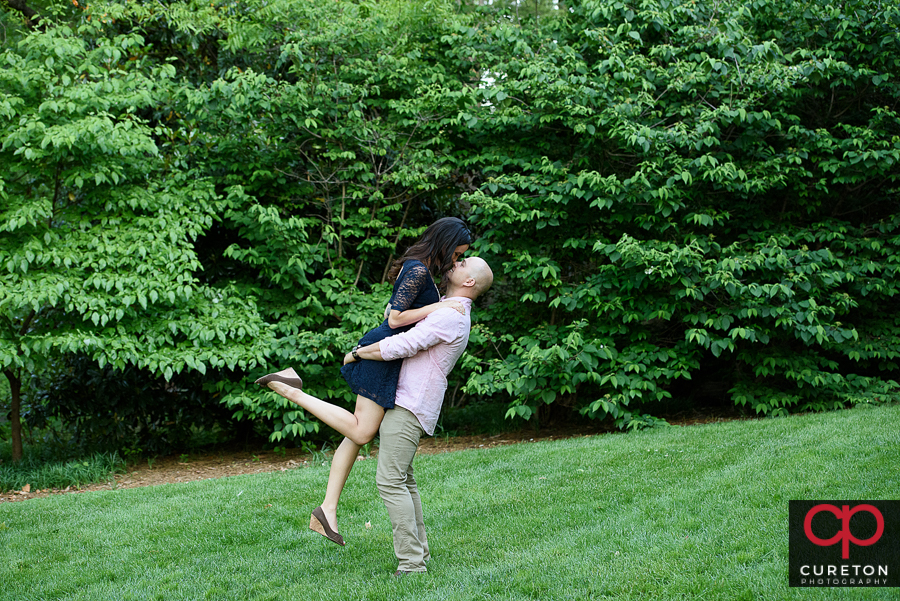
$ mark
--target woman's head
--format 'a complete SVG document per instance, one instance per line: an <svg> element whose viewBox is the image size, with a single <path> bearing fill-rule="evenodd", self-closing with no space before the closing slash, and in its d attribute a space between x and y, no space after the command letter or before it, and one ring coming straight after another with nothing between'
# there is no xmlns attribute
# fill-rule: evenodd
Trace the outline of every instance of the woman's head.
<svg viewBox="0 0 900 601"><path fill-rule="evenodd" d="M417 242L407 250L401 258L394 262L388 276L390 281L395 281L404 261L411 259L418 259L428 266L430 272L435 276L442 276L451 269L454 263L463 253L467 251L472 241L472 237L468 227L463 220L455 217L446 217L436 221L429 226Z"/></svg>

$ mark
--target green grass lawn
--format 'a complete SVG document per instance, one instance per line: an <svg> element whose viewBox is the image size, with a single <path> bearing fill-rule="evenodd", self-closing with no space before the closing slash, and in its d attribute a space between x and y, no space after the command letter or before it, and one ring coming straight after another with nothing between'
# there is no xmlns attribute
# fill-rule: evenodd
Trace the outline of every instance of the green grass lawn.
<svg viewBox="0 0 900 601"><path fill-rule="evenodd" d="M328 473L325 467L146 488L68 495L0 505L0 598L20 600L53 599L217 599L366 600L433 599L899 599L900 589L791 589L787 585L789 499L900 499L900 406L866 407L833 413L602 436L427 456L416 459L416 476L422 494L433 557L427 574L395 579L390 522L374 485L375 461L359 462L345 491L339 516L347 547L338 547L307 529L309 513L321 499Z"/></svg>

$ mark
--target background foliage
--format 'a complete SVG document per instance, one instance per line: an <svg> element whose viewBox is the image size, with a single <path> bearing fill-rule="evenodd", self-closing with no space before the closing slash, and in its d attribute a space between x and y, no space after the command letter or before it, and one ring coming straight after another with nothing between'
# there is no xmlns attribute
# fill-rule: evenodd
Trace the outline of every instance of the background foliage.
<svg viewBox="0 0 900 601"><path fill-rule="evenodd" d="M647 427L669 400L723 400L768 415L898 399L900 324L896 300L900 251L900 118L900 9L884 2L684 1L529 3L236 1L189 1L31 5L39 16L27 21L18 1L0 9L5 48L0 58L0 315L0 365L29 414L63 416L68 393L100 370L137 374L142 396L186 376L199 405L225 407L233 419L254 422L275 441L313 434L318 423L274 394L251 388L255 376L292 364L316 395L344 403L352 401L337 368L345 350L378 321L389 291L386 267L432 220L445 215L463 215L480 235L474 249L494 266L498 282L478 310L469 352L451 380L447 406L504 402L510 418L539 420L567 412L614 419L620 427ZM88 394L74 401L83 415L109 415L104 405ZM51 383L17 393L30 374L47 372ZM172 422L175 406L155 418ZM125 392L109 397L133 407Z"/></svg>
<svg viewBox="0 0 900 601"><path fill-rule="evenodd" d="M511 352L494 357L469 386L482 394L509 394L513 413L527 417L547 403L562 402L592 415L611 415L626 424L661 400L711 387L759 413L777 414L897 398L898 316L896 312L900 130L898 119L899 10L879 2L710 3L666 2L585 3L574 7L552 42L540 30L505 26L475 29L468 35L476 63L490 64L497 81L480 93L493 103L474 108L472 150L478 152L486 182L470 197L484 231L483 248L503 260L508 295L497 309L515 317L515 328L503 332Z"/></svg>

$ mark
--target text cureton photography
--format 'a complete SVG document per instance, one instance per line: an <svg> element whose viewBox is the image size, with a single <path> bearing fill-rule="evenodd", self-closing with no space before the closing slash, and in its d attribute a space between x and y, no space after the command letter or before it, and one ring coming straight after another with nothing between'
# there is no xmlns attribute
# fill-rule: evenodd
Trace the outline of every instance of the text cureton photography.
<svg viewBox="0 0 900 601"><path fill-rule="evenodd" d="M789 506L789 585L795 587L896 587L900 586L900 537L900 501L861 501L791 500Z"/></svg>

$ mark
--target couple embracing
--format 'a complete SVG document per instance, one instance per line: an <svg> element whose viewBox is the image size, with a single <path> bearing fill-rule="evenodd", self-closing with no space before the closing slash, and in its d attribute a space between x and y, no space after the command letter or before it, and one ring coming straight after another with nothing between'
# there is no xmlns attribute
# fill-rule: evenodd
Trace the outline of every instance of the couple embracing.
<svg viewBox="0 0 900 601"><path fill-rule="evenodd" d="M376 483L392 523L395 554L399 562L395 577L411 572L425 572L429 553L420 499L413 473L413 460L422 434L433 435L447 386L447 377L466 347L470 331L472 302L492 285L494 275L485 261L477 257L462 258L472 242L470 231L462 220L452 217L437 220L405 254L393 263L388 275L394 287L383 324L367 333L345 358L341 372L358 398L353 413L306 393L296 372L291 368L259 378L256 383L266 386L300 406L345 436L333 457L324 501L311 515L310 528L341 546L345 542L338 532L337 509L339 498L361 446L370 442L378 431L380 438ZM441 276L447 291L442 299L433 278Z"/></svg>

